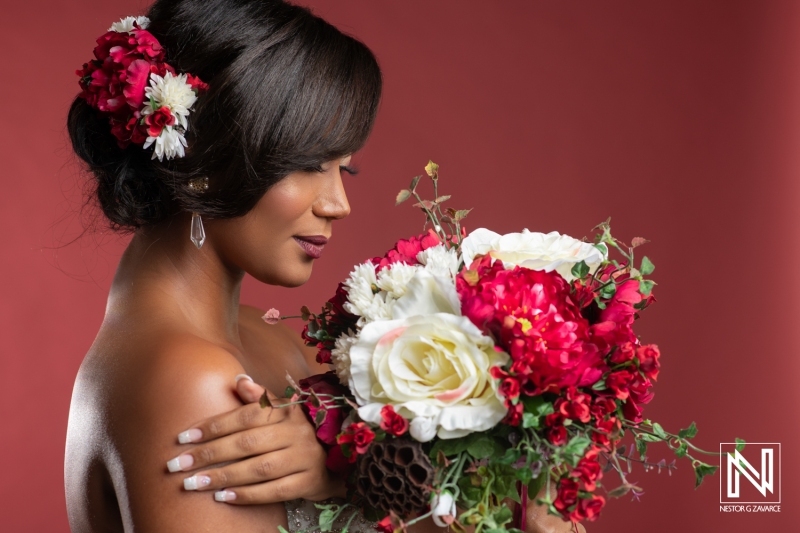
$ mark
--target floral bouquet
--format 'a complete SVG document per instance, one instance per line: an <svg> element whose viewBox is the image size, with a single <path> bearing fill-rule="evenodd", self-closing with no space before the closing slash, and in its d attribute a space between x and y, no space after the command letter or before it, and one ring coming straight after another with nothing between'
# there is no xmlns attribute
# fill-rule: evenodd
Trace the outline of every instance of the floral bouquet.
<svg viewBox="0 0 800 533"><path fill-rule="evenodd" d="M320 530L329 532L335 520L357 510L378 523L379 531L393 533L430 516L437 525L488 533L523 530L527 497L543 494L537 501L572 523L596 519L608 496L641 495L643 490L626 478L634 461L646 468L675 469L674 461L647 462L647 443L663 441L679 456L692 460L698 487L704 476L718 469L691 456L700 450L689 441L696 433L695 423L673 435L658 424L642 418L642 406L653 398L651 387L659 374L660 352L655 344L643 344L633 332L634 319L654 301L653 263L646 257L634 263L634 250L648 241L636 237L629 246L612 237L608 220L598 226L593 244L555 233L520 232L503 235L482 228L468 234L460 224L470 211L442 208L450 196L438 196L439 166L430 161L425 170L433 185L435 200L423 200L417 191L421 175L397 195L397 205L413 197L426 216L427 233L398 242L386 255L358 264L318 315L302 308L305 342L318 348L317 362L333 366L330 372L292 383L287 392L293 403L302 403L316 425L318 438L328 447L328 468L347 476L349 488L348 503L321 505ZM603 487L600 480L613 468L622 482L611 491ZM272 324L282 317L274 308L263 318ZM627 432L635 442L627 449L619 443Z"/></svg>

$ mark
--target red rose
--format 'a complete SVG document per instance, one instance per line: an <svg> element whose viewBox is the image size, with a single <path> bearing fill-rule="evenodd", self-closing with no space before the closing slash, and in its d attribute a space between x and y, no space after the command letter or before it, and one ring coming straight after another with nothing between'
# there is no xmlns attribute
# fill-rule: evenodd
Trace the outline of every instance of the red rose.
<svg viewBox="0 0 800 533"><path fill-rule="evenodd" d="M565 417L583 422L588 422L591 417L589 403L591 399L589 395L579 391L574 387L568 387L565 396L557 399L554 407L558 411Z"/></svg>
<svg viewBox="0 0 800 533"><path fill-rule="evenodd" d="M165 127L174 125L175 119L169 109L165 107L161 107L145 117L145 122L148 127L148 135L151 137L158 137Z"/></svg>
<svg viewBox="0 0 800 533"><path fill-rule="evenodd" d="M341 474L347 473L353 469L353 463L354 461L344 455L342 448L338 445L330 447L326 460L326 467L333 472ZM354 453L351 457L355 457Z"/></svg>
<svg viewBox="0 0 800 533"><path fill-rule="evenodd" d="M187 82L195 91L200 92L204 91L208 89L208 85L201 80L197 77L187 73Z"/></svg>
<svg viewBox="0 0 800 533"><path fill-rule="evenodd" d="M524 410L524 407L522 403L519 403L515 405L511 404L509 400L506 400L506 406L508 409L507 413L505 417L502 421L505 424L512 426L517 426L521 423Z"/></svg>
<svg viewBox="0 0 800 533"><path fill-rule="evenodd" d="M308 392L313 391L314 395L310 396L303 405L317 428L316 434L319 440L328 445L336 444L338 435L345 417L344 409L330 398L345 395L345 389L340 385L335 373L329 372L324 374L315 375L300 381L298 385L303 390Z"/></svg>
<svg viewBox="0 0 800 533"><path fill-rule="evenodd" d="M395 529L390 516L387 516L375 524L375 529L380 533L393 533Z"/></svg>
<svg viewBox="0 0 800 533"><path fill-rule="evenodd" d="M616 411L617 406L615 400L607 397L598 397L600 396L594 398L590 411L598 420L602 420L607 415Z"/></svg>
<svg viewBox="0 0 800 533"><path fill-rule="evenodd" d="M317 363L322 364L332 364L332 356L331 351L322 347L322 343L320 343L316 346L320 349L319 350L316 356Z"/></svg>
<svg viewBox="0 0 800 533"><path fill-rule="evenodd" d="M388 433L397 436L404 434L409 429L409 421L397 413L396 413L392 405L385 405L381 410L381 415L382 419L380 427Z"/></svg>
<svg viewBox="0 0 800 533"><path fill-rule="evenodd" d="M609 373L606 377L606 385L607 389L612 391L613 395L620 400L625 400L629 397L630 393L628 388L634 376L629 370L621 370Z"/></svg>
<svg viewBox="0 0 800 533"><path fill-rule="evenodd" d="M581 498L578 502L575 512L576 519L586 519L593 522L598 516L605 503L605 499L601 496L592 494L590 498Z"/></svg>
<svg viewBox="0 0 800 533"><path fill-rule="evenodd" d="M656 380L659 372L660 364L659 362L660 352L656 344L650 344L649 345L641 346L637 349L636 354L639 360L639 369L650 379Z"/></svg>
<svg viewBox="0 0 800 533"><path fill-rule="evenodd" d="M513 399L518 398L520 394L520 388L519 381L512 377L508 377L503 380L500 385L499 390L501 394L504 398Z"/></svg>
<svg viewBox="0 0 800 533"><path fill-rule="evenodd" d="M596 486L596 481L602 477L602 470L597 457L599 453L599 448L592 447L578 463L570 474L571 477L577 478L583 482L585 486L585 490L591 492L595 490Z"/></svg>
<svg viewBox="0 0 800 533"><path fill-rule="evenodd" d="M549 441L555 446L564 446L567 442L567 432L565 426L561 426L555 427L546 430L546 436Z"/></svg>
<svg viewBox="0 0 800 533"><path fill-rule="evenodd" d="M554 505L565 517L568 517L571 508L577 503L578 497L578 483L572 479L567 477L560 480L557 487L557 496Z"/></svg>
<svg viewBox="0 0 800 533"><path fill-rule="evenodd" d="M636 353L636 346L631 342L625 342L615 349L612 353L609 359L611 363L616 364L626 363L627 362L632 361Z"/></svg>
<svg viewBox="0 0 800 533"><path fill-rule="evenodd" d="M607 420L600 420L595 423L595 428L599 431L593 431L591 434L592 441L597 445L605 449L610 449L612 439L617 441L617 436L620 426L618 419L614 417L612 417Z"/></svg>
<svg viewBox="0 0 800 533"><path fill-rule="evenodd" d="M375 436L374 432L363 422L352 424L345 429L345 432L338 436L337 441L340 444L350 444L350 462L355 462L357 454L362 454L366 453L370 443L374 440Z"/></svg>

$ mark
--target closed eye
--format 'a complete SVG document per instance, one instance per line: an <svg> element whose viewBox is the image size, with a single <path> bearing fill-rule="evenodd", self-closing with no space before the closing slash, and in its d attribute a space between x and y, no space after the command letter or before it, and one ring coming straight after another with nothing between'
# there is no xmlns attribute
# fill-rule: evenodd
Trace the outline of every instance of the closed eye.
<svg viewBox="0 0 800 533"><path fill-rule="evenodd" d="M339 166L340 172L345 172L353 176L358 174L359 170L356 168L351 166L341 165Z"/></svg>

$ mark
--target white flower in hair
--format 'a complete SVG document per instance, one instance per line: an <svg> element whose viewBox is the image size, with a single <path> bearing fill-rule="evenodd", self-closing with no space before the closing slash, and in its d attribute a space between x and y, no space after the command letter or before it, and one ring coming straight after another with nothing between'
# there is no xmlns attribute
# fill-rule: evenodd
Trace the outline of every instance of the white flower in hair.
<svg viewBox="0 0 800 533"><path fill-rule="evenodd" d="M148 137L143 146L146 149L155 143L155 147L152 159L158 158L160 162L165 158L169 160L176 157L184 157L185 153L184 148L188 144L183 134L174 127L168 126L163 129L158 137Z"/></svg>
<svg viewBox="0 0 800 533"><path fill-rule="evenodd" d="M149 26L150 20L144 16L134 17L131 16L120 19L120 21L112 24L108 31L114 31L120 33L130 33L134 28L134 22L138 24L139 28L145 29Z"/></svg>
<svg viewBox="0 0 800 533"><path fill-rule="evenodd" d="M197 99L196 94L187 80L186 74L173 75L170 71L163 77L151 72L150 79L150 86L145 89L145 99L146 103L142 111L143 116L155 112L149 100L154 102L157 107L168 107L178 123L184 130L188 130L188 123L186 119L191 108Z"/></svg>

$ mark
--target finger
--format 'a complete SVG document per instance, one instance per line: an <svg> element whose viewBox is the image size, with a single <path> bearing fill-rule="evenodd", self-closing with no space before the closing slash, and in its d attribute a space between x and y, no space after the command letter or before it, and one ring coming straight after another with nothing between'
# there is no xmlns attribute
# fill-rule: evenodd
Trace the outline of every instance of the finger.
<svg viewBox="0 0 800 533"><path fill-rule="evenodd" d="M285 502L302 497L307 490L307 485L312 482L306 474L292 474L266 483L228 488L215 492L214 499L219 502L236 505L256 505Z"/></svg>
<svg viewBox="0 0 800 533"><path fill-rule="evenodd" d="M240 374L236 376L236 391L243 403L247 404L259 402L265 391L264 388L254 383L253 379L249 376L245 374ZM266 393L271 396L270 392Z"/></svg>
<svg viewBox="0 0 800 533"><path fill-rule="evenodd" d="M204 442L215 439L248 429L280 422L289 414L284 408L261 407L258 403L252 403L207 419L178 435L178 442L182 444Z"/></svg>
<svg viewBox="0 0 800 533"><path fill-rule="evenodd" d="M285 428L280 428L275 425L265 425L252 429L246 430L205 443L195 447L168 461L166 466L170 472L189 471L231 461L263 454L286 448L291 444L290 437Z"/></svg>
<svg viewBox="0 0 800 533"><path fill-rule="evenodd" d="M190 477L184 479L184 489L203 491L220 489L233 486L241 486L272 481L303 471L303 464L298 464L295 457L296 453L288 449L282 449L224 466L216 469L199 472Z"/></svg>

